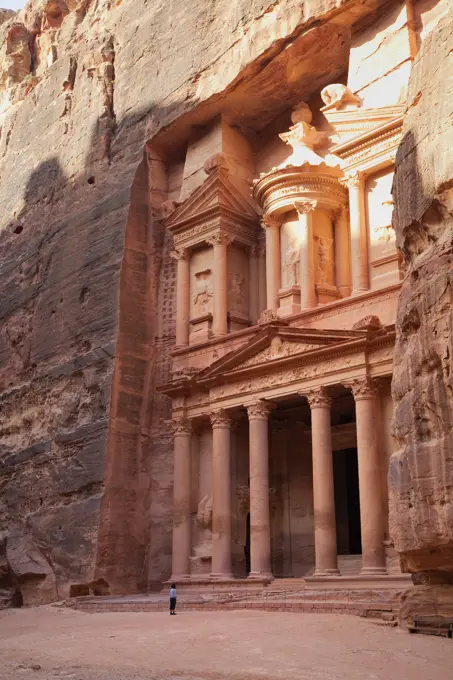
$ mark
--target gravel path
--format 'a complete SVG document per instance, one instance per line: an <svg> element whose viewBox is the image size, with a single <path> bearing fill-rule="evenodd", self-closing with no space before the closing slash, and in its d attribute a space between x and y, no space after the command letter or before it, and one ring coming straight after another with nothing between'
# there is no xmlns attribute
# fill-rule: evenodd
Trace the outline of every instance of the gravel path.
<svg viewBox="0 0 453 680"><path fill-rule="evenodd" d="M84 680L398 680L453 680L453 641L441 638L413 636L396 629L384 628L355 617L329 615L272 613L256 611L181 613L174 618L165 613L109 613L89 614L47 606L36 608L0 612L0 680L49 680L59 679Z"/></svg>

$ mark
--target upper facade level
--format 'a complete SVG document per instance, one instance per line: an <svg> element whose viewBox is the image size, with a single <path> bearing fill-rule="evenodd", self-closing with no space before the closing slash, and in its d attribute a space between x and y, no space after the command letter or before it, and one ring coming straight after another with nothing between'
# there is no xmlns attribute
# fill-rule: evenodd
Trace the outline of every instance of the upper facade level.
<svg viewBox="0 0 453 680"><path fill-rule="evenodd" d="M303 101L292 111L290 130L262 137L262 147L254 155L247 139L220 117L187 154L183 171L188 178L181 191L183 197L200 170L189 173L191 161L195 169L202 159L204 177L184 199L165 203L165 227L172 233L177 270L176 349L188 348L276 318L284 318L297 325L301 315L309 310L321 309L327 304L395 286L400 281L400 268L391 221L392 211L391 188L394 160L402 129L403 104L366 109L357 95L343 84L332 84L320 93L325 105L316 113L321 123L317 128L312 123L313 113ZM374 312L372 297L360 316ZM212 147L220 149L208 155Z"/></svg>

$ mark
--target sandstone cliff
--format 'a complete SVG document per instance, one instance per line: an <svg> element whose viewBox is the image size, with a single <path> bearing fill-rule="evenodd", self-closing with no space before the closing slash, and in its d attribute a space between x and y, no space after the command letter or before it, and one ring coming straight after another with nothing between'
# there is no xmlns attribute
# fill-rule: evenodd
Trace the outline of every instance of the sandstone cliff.
<svg viewBox="0 0 453 680"><path fill-rule="evenodd" d="M453 21L451 14L440 22L435 32L426 39L415 62L411 76L403 139L398 152L393 190L395 203L394 220L398 245L404 256L406 272L399 303L393 381L394 433L400 448L391 459L389 474L390 530L405 571L413 572L415 583L434 584L453 584L453 400L451 371L453 322L452 312L453 158L450 150L453 143L452 86L450 72L453 49ZM436 589L427 586L410 594L403 610L403 618L408 618L411 610L427 613L453 612L453 587Z"/></svg>

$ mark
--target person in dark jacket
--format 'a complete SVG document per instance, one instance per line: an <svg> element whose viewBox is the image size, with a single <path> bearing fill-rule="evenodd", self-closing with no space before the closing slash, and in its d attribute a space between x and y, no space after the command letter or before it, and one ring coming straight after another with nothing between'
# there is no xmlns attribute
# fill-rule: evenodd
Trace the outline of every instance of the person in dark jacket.
<svg viewBox="0 0 453 680"><path fill-rule="evenodd" d="M175 610L176 606L176 584L172 583L171 585L170 592L170 615L174 615L176 614Z"/></svg>

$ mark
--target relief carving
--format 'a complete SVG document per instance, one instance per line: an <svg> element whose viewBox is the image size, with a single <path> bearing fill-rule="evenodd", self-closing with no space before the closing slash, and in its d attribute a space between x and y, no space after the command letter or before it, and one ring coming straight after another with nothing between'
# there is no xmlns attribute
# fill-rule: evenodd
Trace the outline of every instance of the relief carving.
<svg viewBox="0 0 453 680"><path fill-rule="evenodd" d="M206 269L195 273L195 287L194 285L195 292L193 296L193 305L197 313L201 315L208 312L213 295L212 277L212 273L211 269Z"/></svg>
<svg viewBox="0 0 453 680"><path fill-rule="evenodd" d="M209 569L209 563L206 562L212 558L212 509L213 501L211 495L207 495L198 503L197 516L197 523L199 527L199 539L194 549L194 555L191 559L191 571L194 573L203 573Z"/></svg>
<svg viewBox="0 0 453 680"><path fill-rule="evenodd" d="M229 280L228 295L231 311L244 312L245 299L245 295L243 291L243 287L245 282L245 277L239 273L234 272L230 275Z"/></svg>
<svg viewBox="0 0 453 680"><path fill-rule="evenodd" d="M317 237L317 283L324 284L331 284L333 281L333 269L334 265L333 260L333 240L322 237Z"/></svg>
<svg viewBox="0 0 453 680"><path fill-rule="evenodd" d="M296 236L290 237L286 251L286 255L283 264L283 270L285 285L289 287L295 285L299 285L300 279L300 247Z"/></svg>
<svg viewBox="0 0 453 680"><path fill-rule="evenodd" d="M334 104L336 109L342 108L348 104L354 104L360 107L361 103L360 98L353 93L348 87L342 84L330 84L323 88L321 92L321 98L325 105L328 106Z"/></svg>

